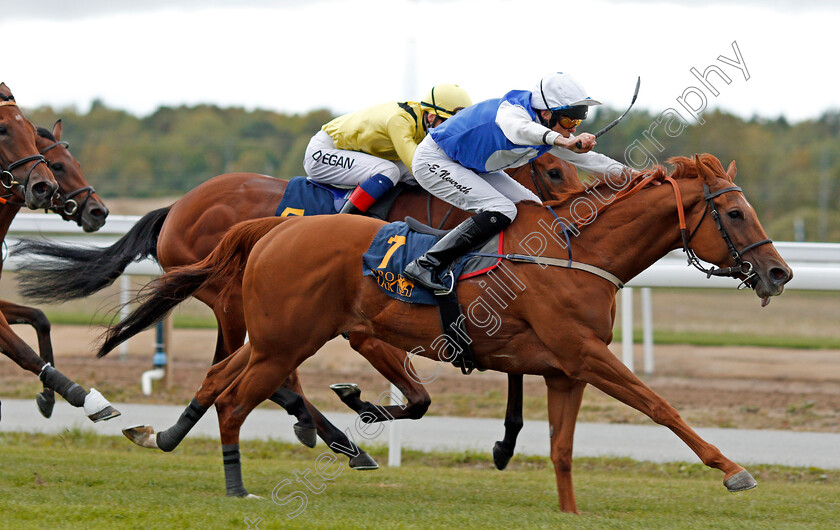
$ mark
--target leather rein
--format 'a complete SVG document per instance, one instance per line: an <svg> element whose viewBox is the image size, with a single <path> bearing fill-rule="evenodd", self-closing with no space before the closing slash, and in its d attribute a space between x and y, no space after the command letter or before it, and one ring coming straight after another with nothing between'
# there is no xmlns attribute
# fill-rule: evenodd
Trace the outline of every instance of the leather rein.
<svg viewBox="0 0 840 530"><path fill-rule="evenodd" d="M757 276L752 263L744 259L744 254L762 245L772 243L770 238L752 243L739 250L735 247L727 230L722 222L720 214L714 202L715 198L727 192L744 192L737 185L711 192L707 184L703 183L705 207L703 214L694 229L688 232L681 192L677 183L671 176L663 177L673 188L676 201L683 249L687 256L688 264L703 272L708 278L712 276L729 277L744 277L737 288L754 287ZM709 212L735 263L734 267L717 268L713 267L706 269L702 264L691 246L691 241ZM572 260L571 246L567 226L560 220L560 225L566 238L569 255L568 259L512 254L501 256L510 260L582 270L603 278L620 288L624 287L624 282L611 273L594 266ZM650 177L646 177L625 192L617 194L615 198L608 206L634 195L650 182ZM575 226L579 228L589 223L598 213L594 212L591 216L576 222ZM557 220L561 219L550 205L545 206ZM532 175L536 186L536 178L532 169Z"/></svg>

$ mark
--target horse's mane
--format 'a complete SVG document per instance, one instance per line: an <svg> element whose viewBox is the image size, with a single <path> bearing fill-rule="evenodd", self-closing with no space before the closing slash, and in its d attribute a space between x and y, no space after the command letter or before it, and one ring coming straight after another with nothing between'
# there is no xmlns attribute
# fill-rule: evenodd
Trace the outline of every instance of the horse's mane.
<svg viewBox="0 0 840 530"><path fill-rule="evenodd" d="M43 127L38 126L40 127L36 127L37 133L39 136L52 141L55 142L57 141L53 134L48 130Z"/></svg>
<svg viewBox="0 0 840 530"><path fill-rule="evenodd" d="M664 166L658 165L636 175L623 189L630 189L642 180L648 178L652 181L664 181L666 176L676 180L698 178L698 172L693 159L678 155L667 160L668 164L674 166L674 170L669 174ZM593 185L588 186L582 189L558 194L558 200L547 201L542 204L553 207L565 205L580 197L584 197L593 193L597 196L608 197L615 194L616 190L605 182L598 181ZM727 174L721 163L716 157L707 153L698 155L702 163L712 168L715 173Z"/></svg>

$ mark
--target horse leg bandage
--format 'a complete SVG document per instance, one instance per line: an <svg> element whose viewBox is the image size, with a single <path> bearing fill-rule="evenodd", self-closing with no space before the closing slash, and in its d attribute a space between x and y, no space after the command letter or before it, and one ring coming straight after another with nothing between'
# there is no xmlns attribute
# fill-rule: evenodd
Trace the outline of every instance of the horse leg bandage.
<svg viewBox="0 0 840 530"><path fill-rule="evenodd" d="M242 482L239 443L236 444L222 445L226 490L227 496L234 497L243 497L249 495Z"/></svg>
<svg viewBox="0 0 840 530"><path fill-rule="evenodd" d="M60 394L69 403L75 407L83 407L87 393L83 388L69 379L50 365L46 363L39 376L45 386L54 390Z"/></svg>
<svg viewBox="0 0 840 530"><path fill-rule="evenodd" d="M198 403L194 397L173 427L157 433L156 441L159 448L166 452L172 451L181 442L191 429L201 418L207 410Z"/></svg>

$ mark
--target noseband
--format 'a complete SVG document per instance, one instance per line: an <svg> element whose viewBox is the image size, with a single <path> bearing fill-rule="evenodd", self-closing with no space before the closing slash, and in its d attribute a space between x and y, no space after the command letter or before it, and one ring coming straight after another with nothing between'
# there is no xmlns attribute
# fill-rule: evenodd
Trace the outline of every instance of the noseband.
<svg viewBox="0 0 840 530"><path fill-rule="evenodd" d="M45 157L41 154L26 157L7 164L1 154L0 157L0 163L2 163L2 171L0 171L0 184L9 191L16 186L21 188L25 191L32 173L38 165L42 163L48 166ZM12 171L33 161L35 162L29 169L26 175L26 180L22 183L15 180ZM0 101L0 106L17 106L15 102L11 100Z"/></svg>
<svg viewBox="0 0 840 530"><path fill-rule="evenodd" d="M739 250L734 245L728 232L722 222L721 217L714 202L715 198L725 193L734 191L743 193L740 187L734 185L711 193L707 184L703 183L704 197L706 204L703 214L694 229L689 233L687 229L683 204L679 188L675 180L670 177L664 177L672 185L676 196L681 235L683 243L683 249L687 256L688 263L705 274L708 278L712 276L729 277L745 276L738 288L753 287L757 278L752 263L742 258L745 253L755 248L773 242L769 238L750 244ZM708 212L710 214L728 249L730 254L736 265L732 267L718 268L712 267L707 269L702 265L690 245L693 239Z"/></svg>
<svg viewBox="0 0 840 530"><path fill-rule="evenodd" d="M62 197L60 190L56 192L56 199L60 204L53 205L50 209L56 213L72 216L76 214L80 208L84 208L88 200L95 191L93 187L89 185L69 192ZM65 141L58 141L48 146L41 150L42 156L48 151L59 146L61 146L69 149L69 143ZM72 198L84 193L86 194L80 203ZM47 163L48 167L50 167L48 160Z"/></svg>

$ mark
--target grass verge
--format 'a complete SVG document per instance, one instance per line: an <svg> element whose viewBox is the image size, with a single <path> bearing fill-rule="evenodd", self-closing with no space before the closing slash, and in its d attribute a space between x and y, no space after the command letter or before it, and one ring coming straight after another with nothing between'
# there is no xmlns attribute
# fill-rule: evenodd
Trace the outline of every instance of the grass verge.
<svg viewBox="0 0 840 530"><path fill-rule="evenodd" d="M403 467L362 473L348 469L344 457L329 465L323 444L313 450L284 443L248 441L243 444L243 474L247 487L265 500L226 499L219 444L207 439L187 439L173 455L136 448L123 438L99 436L80 431L69 431L60 436L0 432L3 464L0 468L0 522L4 528L246 528L259 519L258 528L558 528L729 528L834 527L840 505L840 472L772 466L751 467L761 486L748 492L729 494L721 484L722 475L699 464L655 464L608 458L575 459L575 479L580 516L561 514L557 508L552 462L545 458L516 456L504 473L494 470L488 455L471 453L403 453ZM381 462L388 460L383 447L370 452Z"/></svg>

